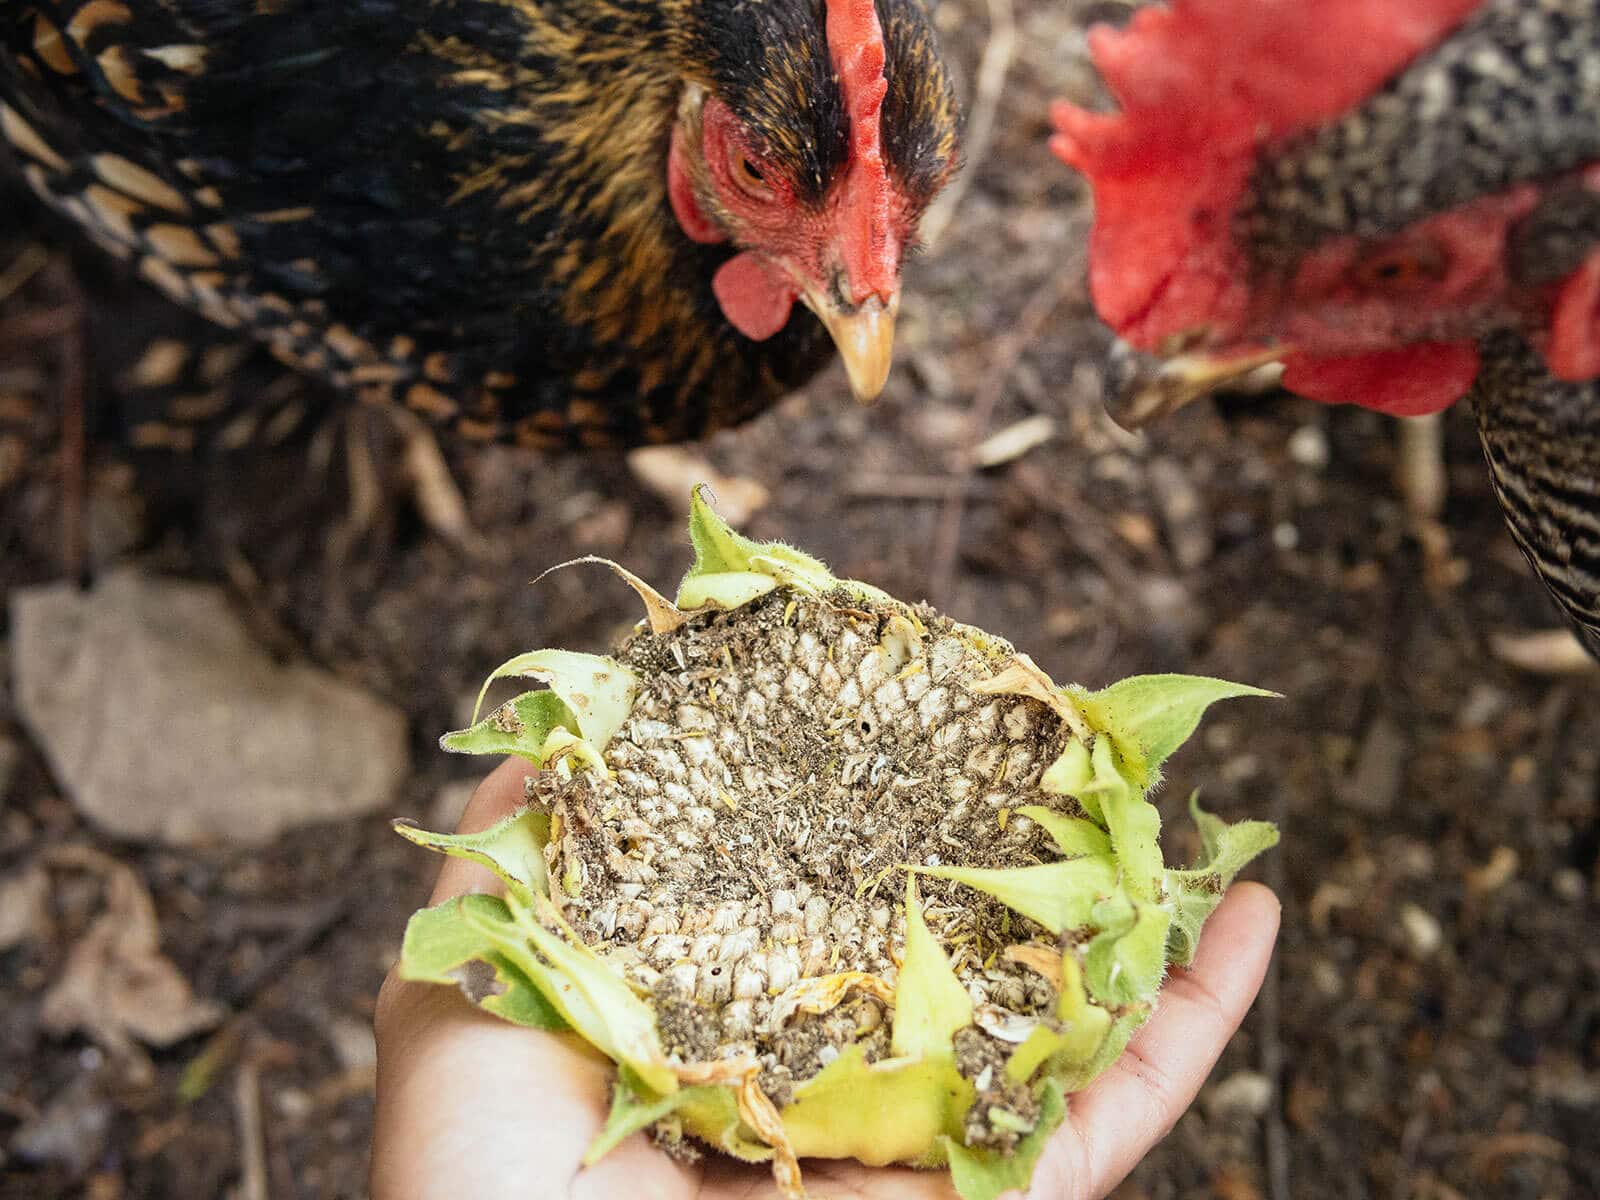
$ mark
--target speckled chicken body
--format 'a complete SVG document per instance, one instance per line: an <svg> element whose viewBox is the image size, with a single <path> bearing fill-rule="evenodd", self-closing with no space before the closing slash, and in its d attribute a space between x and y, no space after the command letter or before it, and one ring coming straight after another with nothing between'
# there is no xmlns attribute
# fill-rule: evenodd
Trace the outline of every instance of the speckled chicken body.
<svg viewBox="0 0 1600 1200"><path fill-rule="evenodd" d="M749 418L830 361L828 334L803 310L766 341L744 338L723 316L711 280L736 247L686 237L668 201L668 140L693 97L717 96L775 163L824 198L848 164L851 130L825 28L825 0L372 0L203 3L199 0L45 0L7 5L0 19L0 147L34 190L160 289L219 324L250 331L287 362L365 400L396 400L471 437L541 446L630 444L678 439ZM952 96L919 0L878 0L884 59L883 146L889 179L916 212L942 183L956 156Z"/></svg>

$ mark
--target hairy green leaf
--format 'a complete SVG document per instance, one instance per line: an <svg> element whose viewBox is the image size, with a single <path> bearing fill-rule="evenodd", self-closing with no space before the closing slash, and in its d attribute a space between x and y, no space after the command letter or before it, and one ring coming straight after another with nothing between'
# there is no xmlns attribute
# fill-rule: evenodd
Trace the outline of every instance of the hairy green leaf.
<svg viewBox="0 0 1600 1200"><path fill-rule="evenodd" d="M994 1200L1007 1191L1026 1192L1038 1160L1050 1136L1065 1118L1066 1106L1061 1087L1053 1080L1047 1080L1039 1091L1040 1111L1034 1127L1009 1154L990 1149L972 1149L953 1139L947 1141L947 1152L954 1185L962 1200Z"/></svg>
<svg viewBox="0 0 1600 1200"><path fill-rule="evenodd" d="M503 899L485 895L469 895L414 913L404 935L399 971L402 978L415 981L457 985L472 1002L507 1021L544 1030L561 1031L570 1027L530 978L500 950L495 940L482 935L483 924L499 924L514 937L515 923Z"/></svg>
<svg viewBox="0 0 1600 1200"><path fill-rule="evenodd" d="M1213 678L1167 674L1130 677L1097 692L1076 694L1080 706L1093 724L1111 736L1133 773L1136 786L1149 787L1158 780L1160 765L1192 734L1207 707L1220 700L1246 696L1275 697L1274 692Z"/></svg>
<svg viewBox="0 0 1600 1200"><path fill-rule="evenodd" d="M919 873L953 880L987 893L1056 934L1089 926L1095 905L1118 890L1118 868L1108 857L1091 856L1018 868L983 869L940 866L913 868Z"/></svg>
<svg viewBox="0 0 1600 1200"><path fill-rule="evenodd" d="M480 863L493 871L524 904L532 903L534 895L549 895L549 883L544 854L550 835L550 813L527 807L480 832L454 835L435 833L407 823L396 822L394 829L409 841L439 853Z"/></svg>

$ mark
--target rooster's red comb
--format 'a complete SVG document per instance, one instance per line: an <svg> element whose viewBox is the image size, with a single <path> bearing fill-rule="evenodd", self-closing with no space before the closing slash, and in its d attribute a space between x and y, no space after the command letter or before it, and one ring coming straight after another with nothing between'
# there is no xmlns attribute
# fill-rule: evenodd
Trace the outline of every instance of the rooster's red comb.
<svg viewBox="0 0 1600 1200"><path fill-rule="evenodd" d="M898 287L899 247L891 228L891 187L882 149L881 110L889 86L885 77L886 50L874 0L826 0L826 37L849 122L849 154L840 205L841 250L853 295L847 298L858 305L875 294L887 300Z"/></svg>
<svg viewBox="0 0 1600 1200"><path fill-rule="evenodd" d="M1226 326L1241 315L1247 299L1243 260L1230 225L1260 148L1332 119L1357 102L1471 15L1483 0L1177 0L1170 6L1139 10L1124 31L1100 27L1089 35L1093 60L1121 111L1101 115L1061 102L1053 110L1055 153L1087 176L1094 190L1096 223L1091 240L1090 288L1102 317L1129 341L1152 350L1172 334L1209 324Z"/></svg>

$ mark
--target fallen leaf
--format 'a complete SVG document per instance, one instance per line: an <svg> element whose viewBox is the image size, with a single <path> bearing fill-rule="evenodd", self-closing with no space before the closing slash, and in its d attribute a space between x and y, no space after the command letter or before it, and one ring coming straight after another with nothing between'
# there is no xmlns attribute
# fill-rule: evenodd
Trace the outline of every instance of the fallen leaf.
<svg viewBox="0 0 1600 1200"><path fill-rule="evenodd" d="M987 437L973 449L973 459L978 466L986 469L1006 464L1053 440L1059 433L1058 421L1047 415L1040 414L1026 418L1008 426Z"/></svg>
<svg viewBox="0 0 1600 1200"><path fill-rule="evenodd" d="M136 1060L142 1057L135 1042L164 1048L219 1023L225 1012L219 1005L195 997L187 981L172 962L160 953L160 928L151 898L134 870L107 855L84 846L68 846L52 851L45 860L53 867L91 871L102 879L104 909L69 952L65 967L44 998L41 1015L45 1028L58 1036L81 1030L114 1055Z"/></svg>
<svg viewBox="0 0 1600 1200"><path fill-rule="evenodd" d="M766 487L753 479L723 475L700 455L681 446L651 446L632 451L628 456L628 464L635 477L677 512L688 514L688 497L695 486L703 483L709 485L716 498L717 509L728 524L738 528L768 504L770 495Z"/></svg>
<svg viewBox="0 0 1600 1200"><path fill-rule="evenodd" d="M1590 673L1595 670L1596 662L1571 631L1564 628L1522 633L1493 633L1489 639L1491 652L1496 659L1516 669L1539 676L1553 676Z"/></svg>
<svg viewBox="0 0 1600 1200"><path fill-rule="evenodd" d="M43 868L35 863L0 879L0 953L29 940L47 940L49 935L50 919L46 904L49 888L48 876Z"/></svg>

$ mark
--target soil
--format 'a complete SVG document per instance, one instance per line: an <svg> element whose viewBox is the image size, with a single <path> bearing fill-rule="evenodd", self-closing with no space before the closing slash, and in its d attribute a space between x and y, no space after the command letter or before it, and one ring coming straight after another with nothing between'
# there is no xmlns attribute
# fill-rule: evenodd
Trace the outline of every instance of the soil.
<svg viewBox="0 0 1600 1200"><path fill-rule="evenodd" d="M1197 1104L1116 1195L1122 1200L1216 1197L1565 1200L1600 1195L1600 941L1600 706L1595 677L1526 674L1495 651L1494 634L1556 627L1559 619L1504 532L1466 413L1446 418L1448 501L1439 521L1408 519L1396 490L1397 424L1272 393L1194 406L1139 437L1117 430L1100 407L1105 342L1083 292L1084 191L1045 150L1047 100L1089 94L1082 25L1124 4L1018 0L1016 58L956 221L909 270L896 373L877 406L855 407L836 369L765 417L699 447L711 466L771 491L745 531L802 545L835 568L1013 639L1057 679L1099 685L1131 673L1179 669L1239 679L1284 693L1274 706L1220 711L1168 767L1169 857L1195 850L1181 810L1193 786L1222 817L1266 816L1283 826L1283 844L1252 869L1284 898L1284 926L1273 978ZM112 842L85 824L61 795L0 693L0 874L67 842L98 846L133 866L154 896L166 950L203 995L233 1011L225 1033L153 1052L150 1079L129 1078L88 1041L45 1034L40 999L95 912L92 896L59 886L50 897L51 936L0 952L0 1197L213 1197L238 1182L238 1100L259 1080L269 1192L276 1197L360 1197L372 1108L370 1047L360 1036L409 912L422 900L435 865L375 820L296 832L264 851L159 849ZM158 571L225 582L266 644L322 663L403 705L412 717L417 770L393 812L425 820L443 790L482 768L437 752L437 733L463 724L482 674L525 645L602 649L638 609L622 582L571 570L528 585L550 563L598 552L665 587L688 566L682 516L613 456L540 457L508 448L444 447L483 547L465 550L435 535L397 488L361 536L347 535L346 430L374 442L381 484L398 481L400 459L383 422L314 423L311 434L235 454L127 454L108 438L93 444L88 502L91 568L133 558ZM58 384L71 347L53 338L0 347L0 591L61 576ZM94 313L85 346L96 401L166 315L44 218L8 202L0 268L37 246L51 266L0 301L0 324L49 312L73 279ZM943 0L937 15L968 93L997 3ZM975 445L1031 417L1049 439L971 470ZM42 1119L71 1150L24 1161L16 1134Z"/></svg>

